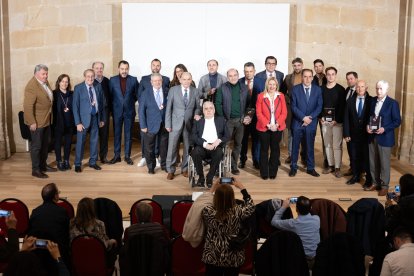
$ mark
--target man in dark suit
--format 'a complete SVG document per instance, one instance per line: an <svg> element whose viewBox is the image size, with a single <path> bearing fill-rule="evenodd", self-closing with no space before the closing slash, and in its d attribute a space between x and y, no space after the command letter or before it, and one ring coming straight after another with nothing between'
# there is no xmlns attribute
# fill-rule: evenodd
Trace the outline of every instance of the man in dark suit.
<svg viewBox="0 0 414 276"><path fill-rule="evenodd" d="M104 101L104 107L103 111L106 119L106 123L99 130L99 157L102 164L110 162L107 160L108 146L109 129L110 115L112 106L111 101L109 95L109 79L103 75L104 63L100 61L97 61L92 63L92 69L94 70L95 74L94 86L101 85L101 89L103 93Z"/></svg>
<svg viewBox="0 0 414 276"><path fill-rule="evenodd" d="M66 265L70 265L69 252L69 217L65 209L57 205L60 193L55 183L49 183L43 187L41 194L43 201L43 203L32 211L29 222L28 236L33 236L39 239L45 239L50 240L58 244L61 254ZM39 250L39 255L43 261L48 264L52 263L51 267L54 267L56 262L51 257L48 251Z"/></svg>
<svg viewBox="0 0 414 276"><path fill-rule="evenodd" d="M223 117L215 116L215 108L213 102L206 101L203 105L203 111L204 117L198 121L196 121L192 130L192 141L195 146L191 153L195 166L199 178L197 182L197 186L204 187L204 183L205 179L203 171L203 165L202 163L204 158L211 158L210 168L207 177L206 185L210 188L212 185L213 179L221 160L223 157L223 150L229 138L229 135L226 123Z"/></svg>
<svg viewBox="0 0 414 276"><path fill-rule="evenodd" d="M188 152L190 141L189 141L191 132L193 119L198 120L200 119L200 107L199 102L201 94L195 87L191 86L192 80L192 75L188 72L183 72L180 79L181 85L178 85L171 88L168 94L168 98L165 119L165 125L166 129L169 133L168 147L166 164L167 176L167 180L173 180L176 168L177 151L179 150L179 144L180 138L182 135L184 144L183 153L183 157L181 165L181 172L184 177L188 177Z"/></svg>
<svg viewBox="0 0 414 276"><path fill-rule="evenodd" d="M394 130L400 126L401 122L400 112L398 102L387 95L389 84L383 80L379 80L376 85L376 92L377 96L372 99L370 111L370 117L381 121L379 128L375 128L369 124L367 127L367 131L369 134L369 148L370 170L373 182L372 186L365 189L366 190L372 190L379 189L378 196L385 196L388 192L390 177L390 164L391 150L395 143L395 135Z"/></svg>
<svg viewBox="0 0 414 276"><path fill-rule="evenodd" d="M103 111L104 107L104 100L102 91L100 85L96 86L93 85L95 78L94 72L91 68L84 71L85 81L75 86L73 100L73 109L74 119L77 130L76 155L75 156L75 171L79 173L82 171L81 168L84 151L84 147L86 140L86 136L89 131L90 135L90 152L89 167L93 168L96 170L101 170L101 167L96 164L98 156L97 148L98 146L98 130L105 125L106 119Z"/></svg>
<svg viewBox="0 0 414 276"><path fill-rule="evenodd" d="M136 115L135 108L135 102L137 101L139 84L137 78L129 75L129 63L122 59L118 64L118 68L119 74L110 78L110 97L112 101L112 106L114 130L114 157L109 161L112 165L121 161L121 149L122 127L124 128L124 154L125 156L124 161L129 165L134 165L131 156L132 132L133 123Z"/></svg>
<svg viewBox="0 0 414 276"><path fill-rule="evenodd" d="M141 103L141 97L144 91L148 90L152 91L151 77L153 73L157 73L160 74L161 66L161 61L158 59L153 59L151 62L151 72L152 74L148 75L142 77L141 80L138 90L138 101L140 105ZM145 155L145 144L143 138L145 136L141 131L141 143L142 159L138 162L138 166L142 167L145 166L146 162ZM169 88L170 79L166 76L162 76L162 91L165 95L168 92ZM158 145L159 143L158 137L155 143L155 155L158 155L159 149Z"/></svg>
<svg viewBox="0 0 414 276"><path fill-rule="evenodd" d="M267 69L261 72L257 73L256 77L259 78L266 80L270 77L275 77L277 80L279 84L279 87L282 83L284 78L284 73L280 72L281 71L276 70L277 64L277 59L273 56L267 56L265 60L265 68Z"/></svg>
<svg viewBox="0 0 414 276"><path fill-rule="evenodd" d="M295 176L297 172L297 163L299 151L299 147L302 139L306 139L307 169L307 173L318 178L319 174L315 171L314 154L314 144L318 119L318 115L321 113L323 104L322 93L320 87L312 84L313 71L309 69L302 69L302 83L293 87L292 94L292 100L291 104L292 116L291 128L293 136L291 163L291 169L289 173L291 177Z"/></svg>
<svg viewBox="0 0 414 276"><path fill-rule="evenodd" d="M168 133L165 127L165 111L167 103L167 98L168 88L161 87L163 82L161 74L157 73L153 73L151 76L151 87L144 90L140 98L139 109L140 127L143 135L143 139L144 144L142 148L145 149L144 156L148 169L149 174L155 174L156 160L155 150L157 139L159 142L159 154L161 161L161 167L164 171L166 167L166 160L168 144Z"/></svg>
<svg viewBox="0 0 414 276"><path fill-rule="evenodd" d="M253 166L257 169L259 168L260 150L260 145L257 133L256 126L257 118L255 114L252 119L252 123L244 127L244 133L243 137L241 150L240 155L240 159L239 168L244 168L247 157L248 148L249 140L249 136L251 137L251 141L252 145L251 152L252 156ZM257 95L264 91L265 87L265 79L259 78L255 75L255 66L252 62L248 62L244 64L244 77L239 80L240 83L245 84L248 89L248 99L251 108L256 108Z"/></svg>
<svg viewBox="0 0 414 276"><path fill-rule="evenodd" d="M357 91L354 96L350 97L347 101L345 111L344 120L343 135L349 148L351 164L352 164L352 177L345 184L351 185L359 182L361 173L366 172L366 180L363 188L372 186L372 180L369 168L368 134L366 130L366 127L369 123L370 110L372 97L368 94L367 89L366 82L360 79L355 86Z"/></svg>

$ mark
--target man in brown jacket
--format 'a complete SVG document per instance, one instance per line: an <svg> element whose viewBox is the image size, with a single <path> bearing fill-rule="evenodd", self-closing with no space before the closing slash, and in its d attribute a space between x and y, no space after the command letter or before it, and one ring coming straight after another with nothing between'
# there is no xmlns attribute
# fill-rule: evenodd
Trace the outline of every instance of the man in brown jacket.
<svg viewBox="0 0 414 276"><path fill-rule="evenodd" d="M57 170L48 166L46 162L48 154L48 147L51 135L51 131L50 129L52 108L53 96L52 91L48 82L48 67L41 64L35 65L34 76L28 83L25 88L23 109L24 107L24 118L25 124L29 126L31 133L31 149L32 171L32 176L40 178L46 178L49 176L45 172L51 172Z"/></svg>

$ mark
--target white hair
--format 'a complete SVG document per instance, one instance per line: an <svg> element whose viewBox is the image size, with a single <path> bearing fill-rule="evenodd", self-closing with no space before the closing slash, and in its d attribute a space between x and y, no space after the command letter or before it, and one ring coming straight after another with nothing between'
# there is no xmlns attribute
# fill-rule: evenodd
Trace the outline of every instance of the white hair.
<svg viewBox="0 0 414 276"><path fill-rule="evenodd" d="M377 82L377 85L381 86L382 89L386 92L388 92L389 87L389 83L388 82L384 80L381 80Z"/></svg>

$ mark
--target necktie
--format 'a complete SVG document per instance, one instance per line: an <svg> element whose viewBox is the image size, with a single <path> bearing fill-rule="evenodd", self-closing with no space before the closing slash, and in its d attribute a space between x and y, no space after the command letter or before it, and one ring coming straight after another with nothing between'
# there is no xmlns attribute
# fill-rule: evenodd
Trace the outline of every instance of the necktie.
<svg viewBox="0 0 414 276"><path fill-rule="evenodd" d="M354 90L352 89L350 89L346 99L347 99L351 98L354 92Z"/></svg>
<svg viewBox="0 0 414 276"><path fill-rule="evenodd" d="M251 82L251 81L249 78L247 81L247 85L250 97L252 95Z"/></svg>
<svg viewBox="0 0 414 276"><path fill-rule="evenodd" d="M306 99L308 103L309 102L310 94L309 88L305 88Z"/></svg>
<svg viewBox="0 0 414 276"><path fill-rule="evenodd" d="M93 95L92 88L93 87L89 87L89 93L91 108L91 114L94 115L96 114L96 106Z"/></svg>
<svg viewBox="0 0 414 276"><path fill-rule="evenodd" d="M156 100L158 107L161 107L161 103L160 90L157 90L156 93Z"/></svg>
<svg viewBox="0 0 414 276"><path fill-rule="evenodd" d="M358 109L357 114L358 112L358 117L361 118L362 114L363 107L363 103L362 102L363 98L359 98Z"/></svg>
<svg viewBox="0 0 414 276"><path fill-rule="evenodd" d="M184 92L185 92L184 95L184 102L186 108L188 104L188 89L185 89Z"/></svg>
<svg viewBox="0 0 414 276"><path fill-rule="evenodd" d="M273 76L273 74L271 72L269 75L269 78Z"/></svg>

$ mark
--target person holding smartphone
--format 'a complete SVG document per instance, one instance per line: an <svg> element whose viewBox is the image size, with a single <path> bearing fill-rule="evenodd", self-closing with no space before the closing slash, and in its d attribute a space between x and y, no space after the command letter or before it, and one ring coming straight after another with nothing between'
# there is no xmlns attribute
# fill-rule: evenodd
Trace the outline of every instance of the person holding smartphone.
<svg viewBox="0 0 414 276"><path fill-rule="evenodd" d="M12 210L9 215L4 217L7 228L7 235L8 239L6 243L0 245L0 261L6 261L16 253L19 251L19 239L17 229L16 231L17 220Z"/></svg>

